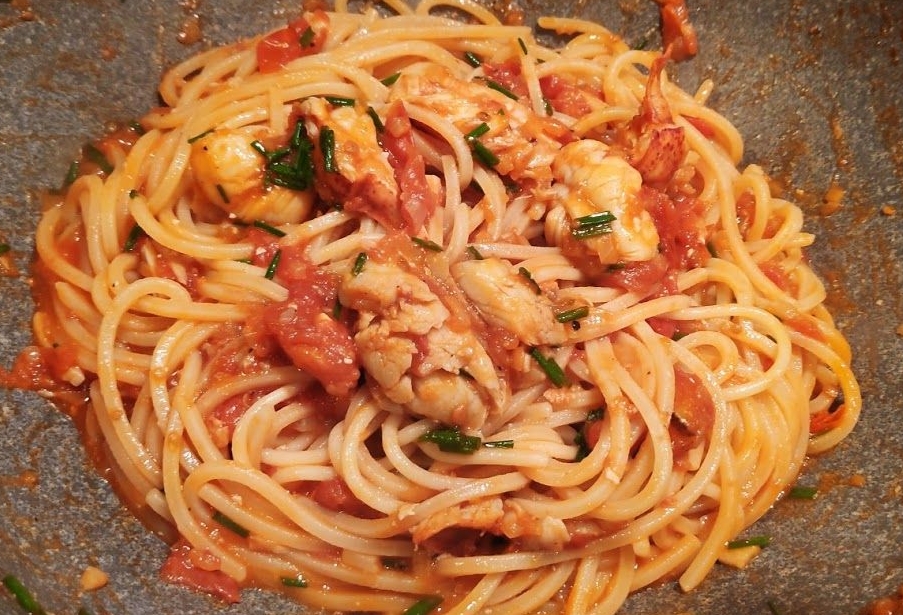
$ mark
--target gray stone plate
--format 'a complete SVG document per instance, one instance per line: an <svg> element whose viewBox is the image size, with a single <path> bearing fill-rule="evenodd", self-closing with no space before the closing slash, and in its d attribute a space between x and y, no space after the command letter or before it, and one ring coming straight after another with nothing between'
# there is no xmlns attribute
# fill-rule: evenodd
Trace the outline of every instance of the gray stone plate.
<svg viewBox="0 0 903 615"><path fill-rule="evenodd" d="M679 68L679 81L690 90L709 77L718 84L710 103L736 123L746 139L746 161L760 163L807 211L807 226L820 240L809 256L830 287L832 311L852 342L865 399L863 418L853 435L832 453L809 464L803 483L820 486L820 497L811 502L781 501L754 532L773 536L772 544L743 572L718 566L699 589L685 596L671 583L631 596L623 612L653 615L678 612L752 614L847 614L903 583L903 338L894 331L903 323L903 233L903 2L896 0L758 0L754 2L690 1L701 44L700 56ZM154 88L162 69L193 52L274 26L297 14L298 1L3 0L0 4L0 235L13 246L20 268L27 270L41 191L59 186L81 143L102 133L106 122L132 120L157 103ZM241 604L227 609L203 596L159 583L156 572L166 552L165 545L133 519L87 462L74 425L37 395L0 392L0 575L16 574L52 613L74 615L82 605L97 614L249 614L304 612L274 594L247 590ZM546 12L599 18L630 41L658 42L656 5L647 0L578 0L572 3L522 0L529 17ZM25 278L0 278L0 348L5 365L29 339L30 298ZM88 596L78 594L78 575L90 563L110 573L109 586ZM183 46L177 37L193 6L200 16L202 42ZM821 199L833 182L845 191L841 209L829 217L820 214ZM4 590L0 590L0 613L20 612ZM881 213L884 205L898 208L896 217Z"/></svg>

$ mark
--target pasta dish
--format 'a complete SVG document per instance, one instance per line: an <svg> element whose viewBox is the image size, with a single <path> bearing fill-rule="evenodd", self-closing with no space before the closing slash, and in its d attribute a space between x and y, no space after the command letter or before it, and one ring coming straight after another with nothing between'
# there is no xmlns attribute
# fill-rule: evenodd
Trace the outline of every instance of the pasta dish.
<svg viewBox="0 0 903 615"><path fill-rule="evenodd" d="M127 504L173 545L161 577L237 603L242 587L272 587L315 609L371 613L615 613L630 593L665 579L695 589L718 561L742 567L763 547L743 532L793 487L807 456L831 449L853 429L862 406L848 345L823 304L827 293L804 255L812 241L798 206L772 193L767 175L756 165L741 167L743 139L725 118L706 105L711 82L690 94L668 79L667 63L695 53L682 2L663 1L666 51L635 50L598 23L547 16L538 25L566 41L553 49L526 26L508 25L469 0L426 0L413 8L396 0L356 13L339 0L333 11L314 10L260 37L202 52L167 71L159 87L162 106L87 147L65 190L47 205L37 230L35 345L22 353L15 371L73 410Z"/></svg>

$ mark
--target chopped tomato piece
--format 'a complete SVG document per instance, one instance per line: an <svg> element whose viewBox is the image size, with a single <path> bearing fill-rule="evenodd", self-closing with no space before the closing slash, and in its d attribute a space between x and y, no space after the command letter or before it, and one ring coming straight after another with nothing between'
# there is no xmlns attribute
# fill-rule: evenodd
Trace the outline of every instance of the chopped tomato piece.
<svg viewBox="0 0 903 615"><path fill-rule="evenodd" d="M216 565L213 557L200 554L186 541L182 539L173 546L160 571L161 578L166 582L183 586L206 593L228 603L233 604L240 602L240 589L237 582L220 570L199 566L204 559L209 565Z"/></svg>
<svg viewBox="0 0 903 615"><path fill-rule="evenodd" d="M320 481L311 493L311 498L325 508L363 518L374 518L380 514L358 499L341 478L335 478L330 480Z"/></svg>
<svg viewBox="0 0 903 615"><path fill-rule="evenodd" d="M590 113L591 108L580 89L567 80L553 74L540 79L540 86L544 96L554 110L575 117L581 117Z"/></svg>
<svg viewBox="0 0 903 615"><path fill-rule="evenodd" d="M496 64L487 62L483 62L482 66L484 74L487 78L502 86L517 96L522 97L528 95L526 84L521 75L521 71L520 64L514 60L510 60Z"/></svg>
<svg viewBox="0 0 903 615"><path fill-rule="evenodd" d="M253 344L257 353L267 353L270 349L265 337L272 336L278 346L295 366L311 375L320 382L328 394L346 398L357 385L360 367L355 345L346 323L332 316L336 300L339 280L337 276L315 266L305 259L300 251L285 247L280 265L280 280L289 290L288 300L268 304L250 317L248 324L248 333L254 340Z"/></svg>
<svg viewBox="0 0 903 615"><path fill-rule="evenodd" d="M288 63L300 57L317 53L322 49L328 33L329 23L328 15L323 10L318 10L292 22L285 28L273 32L261 39L257 46L256 50L259 72L264 73L274 72Z"/></svg>

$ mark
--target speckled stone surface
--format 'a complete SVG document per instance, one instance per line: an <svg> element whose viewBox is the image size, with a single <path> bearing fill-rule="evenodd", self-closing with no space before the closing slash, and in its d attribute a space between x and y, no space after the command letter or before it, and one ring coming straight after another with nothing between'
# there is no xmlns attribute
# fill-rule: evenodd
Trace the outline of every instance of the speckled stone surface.
<svg viewBox="0 0 903 615"><path fill-rule="evenodd" d="M710 104L733 120L747 141L745 162L762 164L806 210L808 228L819 236L810 258L828 282L831 309L852 343L865 401L864 415L854 434L830 455L811 461L801 483L823 487L816 501L781 501L754 531L773 536L772 545L743 572L718 566L698 590L686 595L669 583L630 597L622 612L651 615L689 611L699 614L761 615L773 607L786 614L850 615L868 601L903 584L903 338L894 331L903 323L903 23L903 2L896 0L763 0L755 2L689 1L702 46L699 58L679 67L679 81L691 91L709 77L717 84ZM154 87L162 70L187 54L279 24L298 11L298 3L282 1L202 0L197 5L203 41L186 47L176 40L190 3L166 1L34 0L28 2L0 2L0 236L13 246L21 269L27 270L41 190L57 187L84 140L102 133L106 122L130 120L157 102ZM83 605L100 615L304 613L276 595L247 590L241 605L226 608L198 595L159 583L155 574L167 549L122 508L106 483L88 465L73 423L36 395L0 392L0 575L15 573L53 614L73 614ZM655 5L645 0L574 2L576 15L600 19L631 41L658 41ZM0 278L0 354L5 365L29 339L30 298L24 278ZM88 596L78 594L78 575L90 563L110 573L109 586ZM832 182L845 190L842 209L830 216L819 216L820 201ZM529 15L566 12L565 3L522 0ZM0 589L0 614L20 612L12 600ZM897 207L897 216L882 215L882 206ZM22 480L32 472L38 479L33 487Z"/></svg>

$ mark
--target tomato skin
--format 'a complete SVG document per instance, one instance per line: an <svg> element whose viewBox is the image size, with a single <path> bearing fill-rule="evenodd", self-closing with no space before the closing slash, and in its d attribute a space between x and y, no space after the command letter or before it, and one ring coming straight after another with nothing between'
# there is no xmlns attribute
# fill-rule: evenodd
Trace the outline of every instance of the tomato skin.
<svg viewBox="0 0 903 615"><path fill-rule="evenodd" d="M328 32L329 20L328 15L323 11L319 10L289 23L287 27L273 32L261 39L256 48L256 52L259 72L264 73L275 72L290 62L301 57L318 53L323 49ZM302 39L309 28L313 31L313 36L307 44L303 44Z"/></svg>
<svg viewBox="0 0 903 615"><path fill-rule="evenodd" d="M399 190L400 205L399 214L394 215L390 212L382 212L382 217L390 220L391 226L412 233L417 233L437 207L437 196L430 188L426 180L425 161L414 142L411 122L402 102L396 101L388 106L384 123L385 129L382 135L382 146L389 156L389 163L393 167Z"/></svg>
<svg viewBox="0 0 903 615"><path fill-rule="evenodd" d="M554 110L575 117L581 117L591 112L591 107L582 94L581 90L573 84L555 74L540 78L540 85L542 92Z"/></svg>

